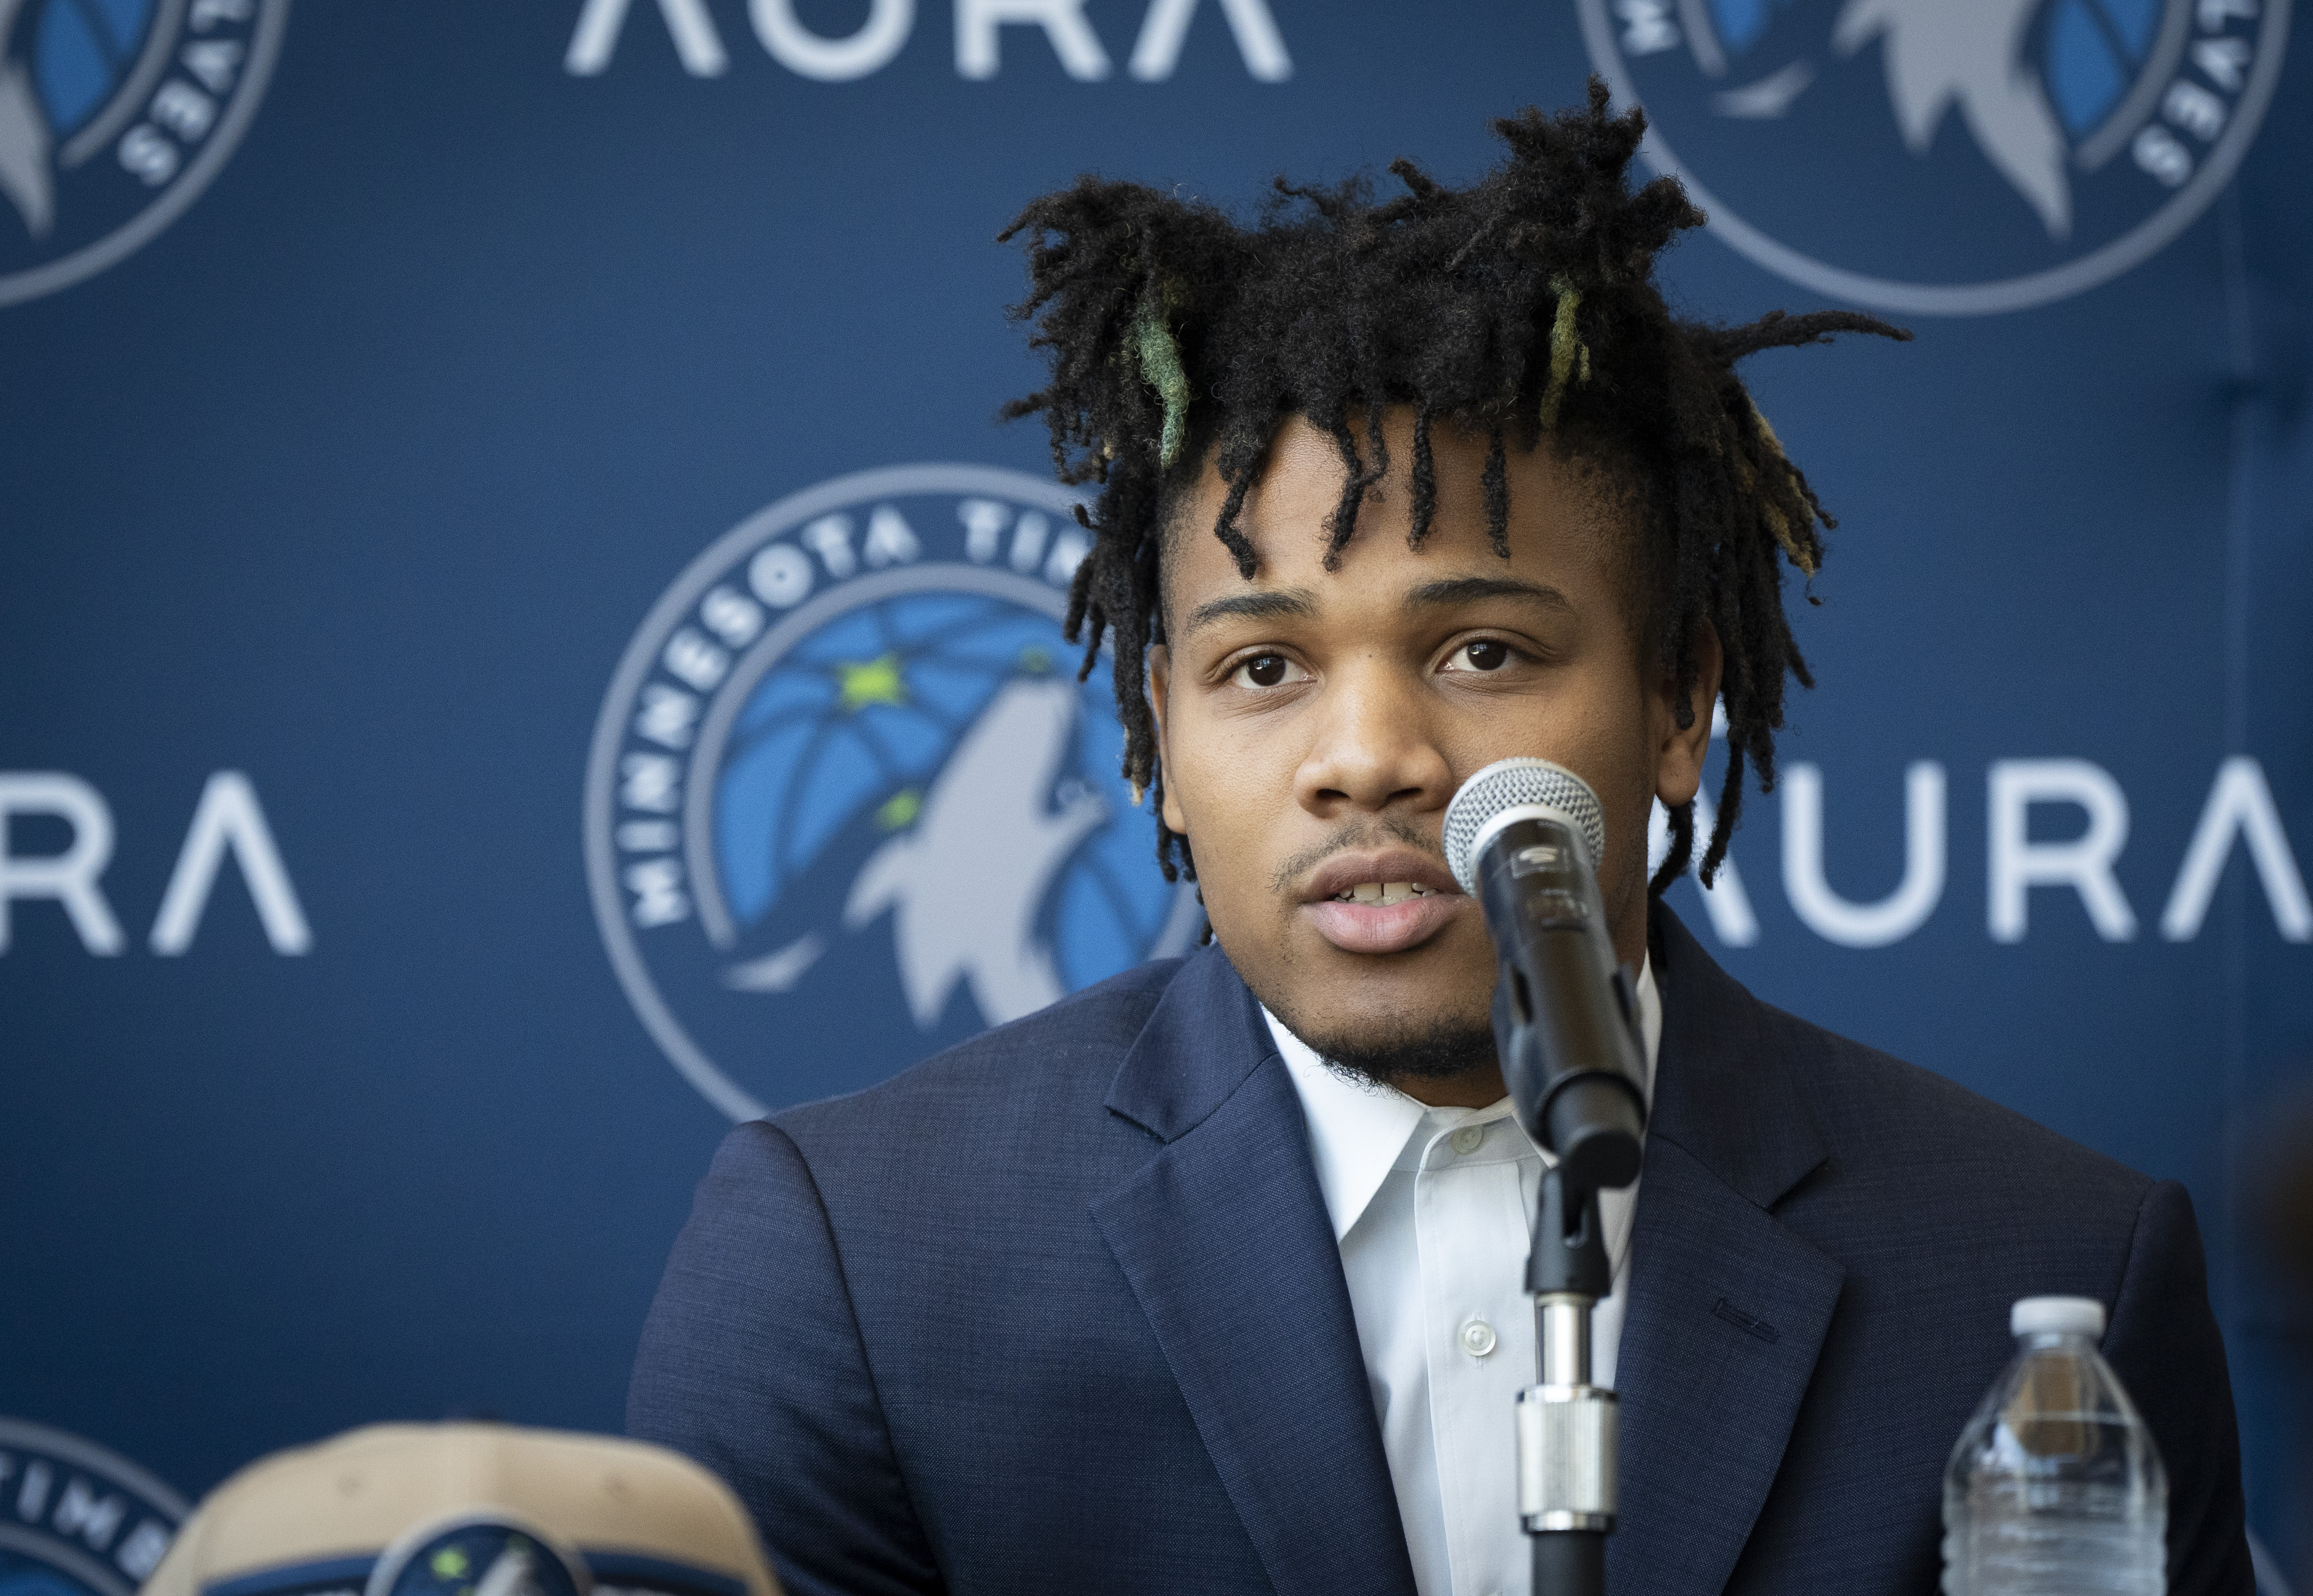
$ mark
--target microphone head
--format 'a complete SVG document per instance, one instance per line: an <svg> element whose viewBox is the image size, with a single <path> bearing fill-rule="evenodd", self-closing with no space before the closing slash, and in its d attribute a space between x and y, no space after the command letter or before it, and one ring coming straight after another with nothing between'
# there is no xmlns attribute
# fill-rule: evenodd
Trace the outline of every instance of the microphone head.
<svg viewBox="0 0 2313 1596"><path fill-rule="evenodd" d="M1516 811L1545 811L1582 836L1594 873L1603 857L1605 837L1602 809L1594 792L1581 778L1560 765L1537 758L1514 757L1491 763L1468 777L1450 802L1443 825L1443 849L1450 869L1464 892L1477 894L1476 869L1480 849L1501 820Z"/></svg>

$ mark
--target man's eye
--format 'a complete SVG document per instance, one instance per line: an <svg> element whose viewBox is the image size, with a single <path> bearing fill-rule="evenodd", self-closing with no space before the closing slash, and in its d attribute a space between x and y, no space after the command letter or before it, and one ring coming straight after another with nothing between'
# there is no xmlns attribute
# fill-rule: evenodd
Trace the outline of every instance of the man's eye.
<svg viewBox="0 0 2313 1596"><path fill-rule="evenodd" d="M1498 640L1483 639L1466 644L1448 658L1445 669L1451 671L1471 671L1483 672L1498 671L1511 662L1514 653L1508 645Z"/></svg>
<svg viewBox="0 0 2313 1596"><path fill-rule="evenodd" d="M1306 679L1307 672L1286 657L1276 653L1253 655L1241 662L1231 674L1242 685L1257 688L1271 688Z"/></svg>

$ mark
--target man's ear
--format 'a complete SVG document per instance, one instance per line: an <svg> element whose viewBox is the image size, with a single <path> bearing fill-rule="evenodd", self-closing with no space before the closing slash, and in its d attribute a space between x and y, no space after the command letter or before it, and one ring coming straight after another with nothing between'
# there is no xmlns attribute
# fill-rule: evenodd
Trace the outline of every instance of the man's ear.
<svg viewBox="0 0 2313 1596"><path fill-rule="evenodd" d="M1170 677L1170 658L1168 646L1161 643L1152 645L1148 652L1150 699L1155 721L1157 767L1161 796L1160 814L1164 824L1174 832L1186 837L1189 831L1169 770L1167 725Z"/></svg>
<svg viewBox="0 0 2313 1596"><path fill-rule="evenodd" d="M1719 690L1724 662L1722 645L1709 620L1699 620L1693 639L1697 674L1687 697L1693 714L1690 724L1683 728L1678 725L1679 683L1667 671L1658 682L1652 713L1655 732L1655 794L1666 808L1674 809L1693 802L1699 789L1711 737L1714 707Z"/></svg>

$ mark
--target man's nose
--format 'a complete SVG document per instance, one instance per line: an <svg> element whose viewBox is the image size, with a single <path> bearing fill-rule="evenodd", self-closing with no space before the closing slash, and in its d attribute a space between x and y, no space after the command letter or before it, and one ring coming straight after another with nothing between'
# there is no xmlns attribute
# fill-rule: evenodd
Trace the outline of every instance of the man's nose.
<svg viewBox="0 0 2313 1596"><path fill-rule="evenodd" d="M1451 796L1452 767L1430 732L1428 695L1385 660L1368 659L1350 662L1333 671L1317 704L1313 737L1296 775L1296 799L1311 813L1332 819L1348 809L1376 812L1394 808L1423 809L1440 806Z"/></svg>

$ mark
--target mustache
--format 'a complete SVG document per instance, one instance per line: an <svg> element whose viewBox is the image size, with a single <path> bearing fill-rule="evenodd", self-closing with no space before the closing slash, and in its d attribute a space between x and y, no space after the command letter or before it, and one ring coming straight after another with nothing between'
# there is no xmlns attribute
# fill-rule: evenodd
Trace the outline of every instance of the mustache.
<svg viewBox="0 0 2313 1596"><path fill-rule="evenodd" d="M1394 817L1359 819L1346 822L1323 841L1289 856L1277 867L1272 878L1272 891L1282 895L1291 890L1293 883L1338 852L1390 842L1414 847L1444 864L1443 843L1404 819Z"/></svg>

